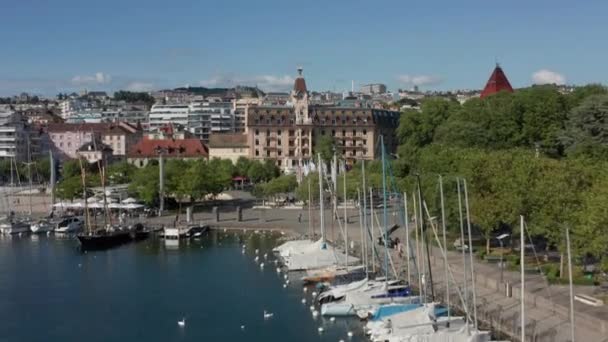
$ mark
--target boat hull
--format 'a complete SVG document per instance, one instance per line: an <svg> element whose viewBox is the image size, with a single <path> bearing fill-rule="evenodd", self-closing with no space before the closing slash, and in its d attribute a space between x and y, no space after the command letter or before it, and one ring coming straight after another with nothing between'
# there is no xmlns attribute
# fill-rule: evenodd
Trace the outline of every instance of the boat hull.
<svg viewBox="0 0 608 342"><path fill-rule="evenodd" d="M109 249L131 242L133 239L130 232L126 231L122 231L120 232L107 233L99 234L81 234L77 235L80 245L81 250L85 251L90 250L104 250Z"/></svg>
<svg viewBox="0 0 608 342"><path fill-rule="evenodd" d="M30 231L30 227L28 224L22 223L8 223L10 224L6 224L0 225L0 233L6 235L12 235L24 233L29 233Z"/></svg>

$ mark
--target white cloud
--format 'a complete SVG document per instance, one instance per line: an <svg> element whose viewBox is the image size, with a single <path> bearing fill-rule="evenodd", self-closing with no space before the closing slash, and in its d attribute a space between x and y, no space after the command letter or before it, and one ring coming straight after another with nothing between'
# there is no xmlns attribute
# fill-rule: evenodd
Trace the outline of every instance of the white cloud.
<svg viewBox="0 0 608 342"><path fill-rule="evenodd" d="M565 76L559 73L546 69L542 69L537 71L532 74L532 79L535 84L555 84L560 85L565 84L566 80Z"/></svg>
<svg viewBox="0 0 608 342"><path fill-rule="evenodd" d="M404 74L406 75L401 75L397 76L397 80L401 83L406 85L421 86L432 86L440 84L443 80L441 77L433 75L410 75Z"/></svg>
<svg viewBox="0 0 608 342"><path fill-rule="evenodd" d="M234 76L232 75L227 74L223 75L217 75L209 79L200 81L199 85L206 87L233 87L238 85L251 86L258 86L260 89L272 91L276 91L287 90L293 86L295 80L292 76L286 75L281 76L269 75L262 75L247 77Z"/></svg>
<svg viewBox="0 0 608 342"><path fill-rule="evenodd" d="M126 85L126 90L130 91L139 92L146 92L151 91L155 89L155 85L153 83L147 82L141 82L135 81L130 83Z"/></svg>
<svg viewBox="0 0 608 342"><path fill-rule="evenodd" d="M73 85L93 85L95 84L100 85L105 84L109 84L112 80L111 76L102 72L98 72L93 75L78 75L73 77L71 81Z"/></svg>

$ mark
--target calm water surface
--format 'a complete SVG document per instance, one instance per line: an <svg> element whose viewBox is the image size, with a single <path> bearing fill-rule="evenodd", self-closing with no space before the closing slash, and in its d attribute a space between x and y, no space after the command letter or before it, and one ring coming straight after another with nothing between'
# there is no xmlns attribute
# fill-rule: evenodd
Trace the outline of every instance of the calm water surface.
<svg viewBox="0 0 608 342"><path fill-rule="evenodd" d="M282 276L277 275L274 264L268 260L263 271L254 261L254 249L259 248L261 255L274 247L277 239L269 234L237 234L229 233L210 233L200 241L182 242L179 248L168 248L163 241L155 239L106 251L80 254L75 240L49 236L0 237L0 341L303 341L349 341L345 333L350 330L355 333L354 341L363 341L360 323L354 319L338 319L333 323L322 318L313 319L309 309L311 294L304 294L301 286L292 275L292 285L284 289ZM263 310L274 312L274 319L263 320ZM177 321L186 316L185 328L178 327ZM247 245L246 255L241 253L240 240ZM324 326L325 332L319 335L317 328ZM307 304L303 305L300 300L306 295Z"/></svg>

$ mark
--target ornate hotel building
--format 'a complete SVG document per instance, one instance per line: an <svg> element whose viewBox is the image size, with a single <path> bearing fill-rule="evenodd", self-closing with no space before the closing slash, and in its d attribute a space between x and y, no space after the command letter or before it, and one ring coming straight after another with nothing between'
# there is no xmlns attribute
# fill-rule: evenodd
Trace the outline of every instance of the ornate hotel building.
<svg viewBox="0 0 608 342"><path fill-rule="evenodd" d="M350 165L354 160L363 159L370 160L380 157L380 134L384 137L385 146L387 153L394 153L397 145L395 134L399 121L399 112L367 108L314 105L310 104L306 83L300 68L291 93L289 106L259 106L247 108L247 141L249 148L249 156L253 159L274 160L281 169L287 172L297 171L300 164L314 157L315 143L321 136L328 135L334 138L334 145L339 158L345 159Z"/></svg>

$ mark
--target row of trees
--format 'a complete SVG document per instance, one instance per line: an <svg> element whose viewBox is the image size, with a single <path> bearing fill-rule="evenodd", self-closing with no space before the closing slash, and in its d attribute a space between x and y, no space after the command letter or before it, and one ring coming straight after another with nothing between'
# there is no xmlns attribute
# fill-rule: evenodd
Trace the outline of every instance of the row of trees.
<svg viewBox="0 0 608 342"><path fill-rule="evenodd" d="M480 229L487 241L488 250L490 240L498 230L515 228L519 214L525 216L530 231L534 236L544 238L550 247L563 248L565 226L570 227L576 252L580 256L589 255L602 260L608 270L608 213L605 209L608 197L608 91L598 84L579 88L569 94L563 94L554 86L537 86L510 93L501 93L482 99L474 99L462 104L441 99L430 99L423 102L420 112L407 111L402 114L398 134L402 144L399 148L399 159L393 163L402 189L412 189L413 174L422 174L423 188L429 203L437 203L437 176L443 174L450 207L456 209L455 179L460 176L468 180L473 223ZM457 214L452 210L452 218Z"/></svg>
<svg viewBox="0 0 608 342"><path fill-rule="evenodd" d="M114 93L113 99L117 101L124 101L128 103L135 103L142 102L151 105L155 102L154 98L145 92L136 92L121 90Z"/></svg>
<svg viewBox="0 0 608 342"><path fill-rule="evenodd" d="M209 160L192 160L170 159L165 162L165 192L168 197L173 197L180 202L192 202L216 195L232 185L232 179L237 176L247 178L256 183L262 183L270 181L280 175L279 169L271 162L252 161L241 157L234 166L230 160L213 159ZM129 184L129 192L148 204L156 204L159 197L159 170L157 162L153 162L145 167L139 169L126 162L119 162L108 166L106 170L106 185ZM79 160L70 160L62 164L61 178L57 188L57 193L60 198L67 199L82 198L82 189L81 164ZM90 164L83 161L82 165L86 173L87 188L101 186L100 167L96 163Z"/></svg>

